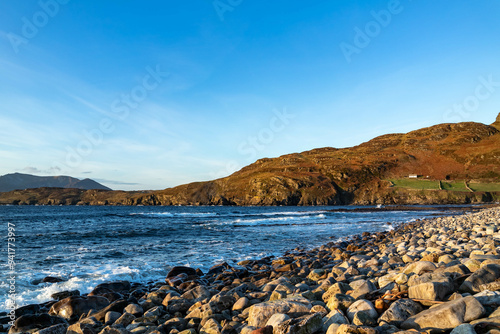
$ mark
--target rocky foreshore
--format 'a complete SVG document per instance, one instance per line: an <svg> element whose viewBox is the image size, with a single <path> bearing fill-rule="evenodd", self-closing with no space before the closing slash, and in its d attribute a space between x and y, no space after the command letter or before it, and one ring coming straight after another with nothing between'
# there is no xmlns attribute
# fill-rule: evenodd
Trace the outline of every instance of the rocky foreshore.
<svg viewBox="0 0 500 334"><path fill-rule="evenodd" d="M441 217L404 224L391 231L372 234L364 233L344 242L328 244L312 250L296 249L279 258L265 258L253 261L242 261L236 267L223 263L213 267L206 273L188 267L174 267L164 282L141 284L122 281L99 284L89 295L82 296L78 291L68 291L53 295L53 301L40 305L29 305L16 310L14 326L9 326L9 314L0 319L0 330L9 334L32 332L39 334L239 334L332 334L355 333L365 334L404 333L500 333L500 286L500 233L496 230L500 219L500 208L491 208L475 213L452 217Z"/></svg>

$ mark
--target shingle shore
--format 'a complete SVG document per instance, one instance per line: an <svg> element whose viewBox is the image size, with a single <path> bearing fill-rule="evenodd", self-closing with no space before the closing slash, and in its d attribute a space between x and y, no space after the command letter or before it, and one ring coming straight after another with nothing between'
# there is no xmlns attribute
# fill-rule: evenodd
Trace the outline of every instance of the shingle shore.
<svg viewBox="0 0 500 334"><path fill-rule="evenodd" d="M185 267L174 267L164 282L145 285L121 281L99 284L89 295L81 296L76 290L55 294L54 301L40 305L30 305L17 310L15 323L8 333L35 332L41 334L177 334L262 334L361 333L365 334L406 332L447 333L500 333L500 293L495 291L500 289L500 232L496 230L500 219L500 207L469 214L421 220L399 226L394 231L371 234L364 233L345 242L331 243L309 251L295 250L279 258L242 261L235 267L225 263L212 267L208 273ZM4 331L8 330L10 317L0 319Z"/></svg>

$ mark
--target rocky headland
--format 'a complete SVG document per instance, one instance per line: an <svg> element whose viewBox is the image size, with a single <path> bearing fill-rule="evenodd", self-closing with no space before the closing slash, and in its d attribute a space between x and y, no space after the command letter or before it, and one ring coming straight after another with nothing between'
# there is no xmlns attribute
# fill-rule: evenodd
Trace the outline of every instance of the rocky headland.
<svg viewBox="0 0 500 334"><path fill-rule="evenodd" d="M390 232L356 235L346 241L328 244L312 250L295 249L278 258L267 258L243 261L233 266L223 263L215 266L205 273L200 270L186 267L174 267L163 282L153 282L142 284L123 281L99 284L91 293L81 296L78 291L67 291L53 295L54 300L41 305L28 305L16 310L13 326L9 326L10 316L5 314L0 320L1 330L10 334L32 332L39 334L249 334L333 334L356 333L364 334L405 333L500 333L500 233L497 229L500 218L500 208L495 207L473 213L422 220L400 225ZM47 282L57 281L57 278L46 278Z"/></svg>
<svg viewBox="0 0 500 334"><path fill-rule="evenodd" d="M470 122L437 125L409 132L383 135L357 146L339 149L328 147L259 160L226 177L210 181L192 183L157 191L111 191L50 188L24 189L0 193L0 204L21 205L210 205L260 206L269 205L305 206L310 205L445 204L491 203L500 200L500 115L492 125ZM412 189L394 186L390 179L406 179L411 175L420 176L422 180L433 180L436 184L446 180L466 187L429 189L417 186ZM495 187L472 189L474 184L495 184Z"/></svg>

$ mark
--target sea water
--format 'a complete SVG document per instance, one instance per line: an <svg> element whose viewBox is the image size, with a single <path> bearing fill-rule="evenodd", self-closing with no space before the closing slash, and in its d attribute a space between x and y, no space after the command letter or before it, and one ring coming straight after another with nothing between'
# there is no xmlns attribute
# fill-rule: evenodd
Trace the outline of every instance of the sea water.
<svg viewBox="0 0 500 334"><path fill-rule="evenodd" d="M53 293L68 290L78 290L83 294L90 292L97 284L107 281L120 280L139 282L163 281L171 266L183 265L201 269L205 271L213 265L225 261L232 265L244 259L257 259L267 256L278 256L297 247L309 249L359 233L385 231L397 224L434 215L437 211L359 212L331 212L332 207L98 207L73 206L0 206L0 232L2 242L0 260L1 271L0 284L0 312L7 310L11 273L15 274L15 300L18 306L49 301ZM48 275L62 278L64 282L51 284L39 282ZM9 247L15 247L15 266L9 269L8 252ZM15 243L8 246L8 226L16 226L10 231L15 231Z"/></svg>

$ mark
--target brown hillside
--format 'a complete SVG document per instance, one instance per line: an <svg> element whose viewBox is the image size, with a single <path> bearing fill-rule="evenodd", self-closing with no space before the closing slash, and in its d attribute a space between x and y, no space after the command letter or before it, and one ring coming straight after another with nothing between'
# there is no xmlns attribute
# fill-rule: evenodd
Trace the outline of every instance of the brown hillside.
<svg viewBox="0 0 500 334"><path fill-rule="evenodd" d="M417 174L429 179L442 180L473 180L487 182L500 182L500 119L500 115L492 126L470 122L454 124L442 124L402 134L388 134L354 147L341 149L323 148L300 153L290 154L271 159L262 159L225 178L207 182L192 183L160 191L138 192L92 191L76 191L70 194L59 189L39 191L5 193L0 195L0 203L80 204L151 205L316 205L394 203L402 204L461 203L491 201L495 197L490 194L444 191L414 191L391 188L387 178L404 178L411 174Z"/></svg>

